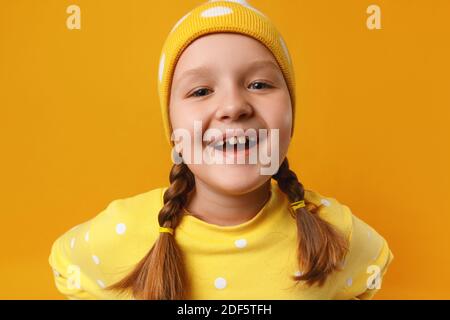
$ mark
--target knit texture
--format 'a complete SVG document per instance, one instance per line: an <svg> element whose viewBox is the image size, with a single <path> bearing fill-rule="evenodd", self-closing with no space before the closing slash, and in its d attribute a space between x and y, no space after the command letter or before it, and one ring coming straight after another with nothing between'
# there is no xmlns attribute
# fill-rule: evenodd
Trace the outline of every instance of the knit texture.
<svg viewBox="0 0 450 320"><path fill-rule="evenodd" d="M158 90L164 128L168 142L172 145L171 137L172 129L169 117L169 102L172 79L176 64L184 50L196 39L207 34L226 32L237 33L249 36L259 41L271 51L277 62L282 72L290 93L292 108L292 114L293 122L291 136L294 129L295 109L295 77L292 62L285 41L271 21L262 13L244 1L209 1L195 8L180 19L171 30L163 46L160 58L158 80Z"/></svg>

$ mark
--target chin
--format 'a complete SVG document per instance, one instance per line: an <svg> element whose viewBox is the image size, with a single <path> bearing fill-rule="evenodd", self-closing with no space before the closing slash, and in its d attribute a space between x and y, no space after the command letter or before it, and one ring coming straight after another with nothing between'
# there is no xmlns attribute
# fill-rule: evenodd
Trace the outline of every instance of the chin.
<svg viewBox="0 0 450 320"><path fill-rule="evenodd" d="M213 186L229 194L239 195L253 191L259 187L271 177L269 176L265 176L260 174L259 166L234 165L225 167L219 166L210 172L204 181Z"/></svg>

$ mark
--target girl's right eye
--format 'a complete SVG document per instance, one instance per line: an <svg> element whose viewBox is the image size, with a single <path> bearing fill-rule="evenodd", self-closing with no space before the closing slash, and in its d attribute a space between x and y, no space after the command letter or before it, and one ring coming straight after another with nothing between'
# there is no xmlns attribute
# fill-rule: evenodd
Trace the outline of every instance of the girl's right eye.
<svg viewBox="0 0 450 320"><path fill-rule="evenodd" d="M206 92L210 89L205 88L201 88L197 90L192 93L189 97L201 97L205 95L203 94L201 94Z"/></svg>

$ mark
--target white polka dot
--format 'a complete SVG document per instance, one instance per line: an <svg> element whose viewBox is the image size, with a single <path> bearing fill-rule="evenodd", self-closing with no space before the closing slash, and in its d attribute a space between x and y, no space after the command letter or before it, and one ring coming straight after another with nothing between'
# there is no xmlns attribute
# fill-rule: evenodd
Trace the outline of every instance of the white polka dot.
<svg viewBox="0 0 450 320"><path fill-rule="evenodd" d="M214 284L217 289L224 289L226 287L227 283L225 279L220 277L218 278L216 278Z"/></svg>
<svg viewBox="0 0 450 320"><path fill-rule="evenodd" d="M378 258L380 253L380 249L376 251L372 258L373 261L376 261Z"/></svg>
<svg viewBox="0 0 450 320"><path fill-rule="evenodd" d="M85 237L84 238L87 243L89 240L89 232L86 232Z"/></svg>
<svg viewBox="0 0 450 320"><path fill-rule="evenodd" d="M53 269L53 273L55 277L59 277L60 275L60 274L57 270Z"/></svg>
<svg viewBox="0 0 450 320"><path fill-rule="evenodd" d="M225 15L230 14L234 11L232 9L228 7L218 6L217 7L213 7L205 10L201 13L201 17L207 18L212 17L222 16Z"/></svg>
<svg viewBox="0 0 450 320"><path fill-rule="evenodd" d="M249 6L250 5L246 2L248 1L242 0L211 0L208 2L216 2L220 1L231 2L240 4L245 6Z"/></svg>
<svg viewBox="0 0 450 320"><path fill-rule="evenodd" d="M346 283L348 287L352 286L352 278L348 278L346 282Z"/></svg>
<svg viewBox="0 0 450 320"><path fill-rule="evenodd" d="M265 14L264 14L260 11L253 7L249 5L246 6L246 7L252 10L257 13L263 17L266 17Z"/></svg>
<svg viewBox="0 0 450 320"><path fill-rule="evenodd" d="M235 246L238 248L243 248L247 246L247 240L245 239L239 239L235 241Z"/></svg>
<svg viewBox="0 0 450 320"><path fill-rule="evenodd" d="M81 289L81 285L80 281L72 278L68 278L70 279L67 279L66 283L66 287L69 289L75 289L73 288Z"/></svg>
<svg viewBox="0 0 450 320"><path fill-rule="evenodd" d="M223 1L237 3L242 5L246 7L265 17L265 15L261 12L252 6L244 0L211 0L208 2L216 2Z"/></svg>
<svg viewBox="0 0 450 320"><path fill-rule="evenodd" d="M76 239L74 238L72 238L70 242L70 247L73 249L74 248Z"/></svg>
<svg viewBox="0 0 450 320"><path fill-rule="evenodd" d="M192 13L190 12L188 13L181 18L173 27L170 33L172 33L186 18Z"/></svg>
<svg viewBox="0 0 450 320"><path fill-rule="evenodd" d="M99 287L104 288L105 288L105 285L103 281L99 279L96 281L99 286Z"/></svg>
<svg viewBox="0 0 450 320"><path fill-rule="evenodd" d="M286 44L282 37L280 35L280 42L283 49L286 57L289 63L291 62L290 57L290 55Z"/></svg>
<svg viewBox="0 0 450 320"><path fill-rule="evenodd" d="M98 265L100 263L100 259L95 255L92 255L92 260L93 258L94 263Z"/></svg>
<svg viewBox="0 0 450 320"><path fill-rule="evenodd" d="M332 205L331 204L329 200L325 199L321 199L321 202L323 205L328 207Z"/></svg>
<svg viewBox="0 0 450 320"><path fill-rule="evenodd" d="M126 225L122 223L120 223L116 225L116 232L120 235L124 234L126 230Z"/></svg>
<svg viewBox="0 0 450 320"><path fill-rule="evenodd" d="M300 276L304 273L302 271L298 270L294 272L294 275L296 276Z"/></svg>
<svg viewBox="0 0 450 320"><path fill-rule="evenodd" d="M162 54L160 61L159 68L159 82L161 82L163 77L164 68L165 64L165 58L166 58L165 54Z"/></svg>

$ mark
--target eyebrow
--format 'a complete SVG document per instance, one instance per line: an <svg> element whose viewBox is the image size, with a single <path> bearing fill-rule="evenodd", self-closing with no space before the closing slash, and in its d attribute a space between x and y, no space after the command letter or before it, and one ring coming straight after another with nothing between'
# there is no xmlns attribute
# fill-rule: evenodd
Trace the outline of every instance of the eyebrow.
<svg viewBox="0 0 450 320"><path fill-rule="evenodd" d="M278 65L274 62L271 60L256 60L250 64L247 70L248 71L252 71L256 69L264 68L268 67L274 69L278 71L279 69Z"/></svg>
<svg viewBox="0 0 450 320"><path fill-rule="evenodd" d="M251 63L247 66L246 72L250 72L259 69L266 68L270 68L277 71L279 70L279 68L277 64L270 60L256 60ZM179 76L177 80L180 81L190 77L197 76L204 76L208 74L209 70L210 69L204 66L203 66L195 68L191 69L190 69L184 72Z"/></svg>

